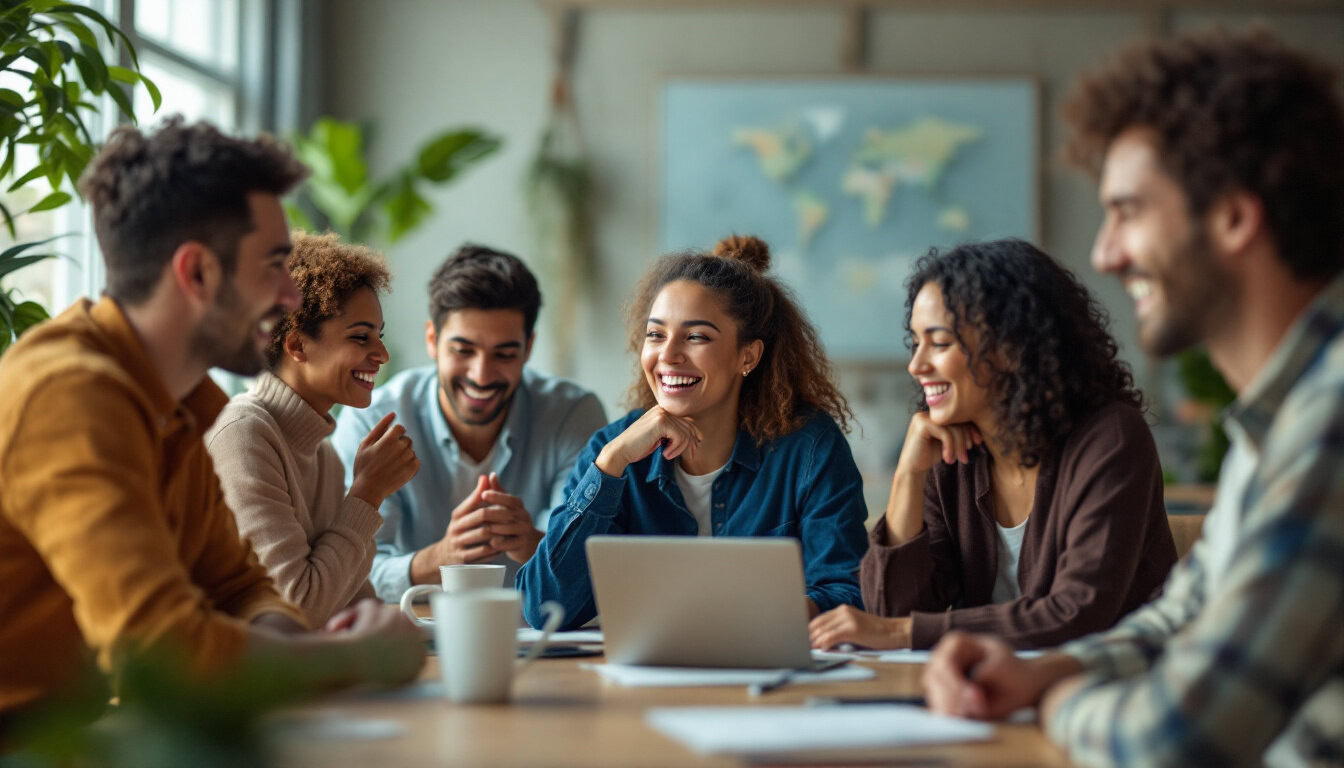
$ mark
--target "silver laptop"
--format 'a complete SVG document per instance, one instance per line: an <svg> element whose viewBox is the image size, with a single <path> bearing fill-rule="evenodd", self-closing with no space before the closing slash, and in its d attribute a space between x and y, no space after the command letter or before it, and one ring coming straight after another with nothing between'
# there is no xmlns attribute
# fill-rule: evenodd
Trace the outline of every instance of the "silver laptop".
<svg viewBox="0 0 1344 768"><path fill-rule="evenodd" d="M801 555L798 542L790 538L728 538L640 536L591 536L586 543L587 557L609 663L622 664L752 668L816 668L810 652Z"/></svg>

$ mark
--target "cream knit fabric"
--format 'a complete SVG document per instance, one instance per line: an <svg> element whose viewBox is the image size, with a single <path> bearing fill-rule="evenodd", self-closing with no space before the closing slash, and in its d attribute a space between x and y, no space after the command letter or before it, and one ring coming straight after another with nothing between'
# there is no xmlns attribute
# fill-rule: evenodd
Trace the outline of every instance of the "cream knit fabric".
<svg viewBox="0 0 1344 768"><path fill-rule="evenodd" d="M345 493L343 464L327 440L335 423L327 414L319 414L277 376L263 372L251 390L232 399L204 437L241 536L250 543L283 596L298 606L314 627L321 627L333 614L356 599L375 596L368 579L375 548L373 537L382 520L376 508Z"/></svg>

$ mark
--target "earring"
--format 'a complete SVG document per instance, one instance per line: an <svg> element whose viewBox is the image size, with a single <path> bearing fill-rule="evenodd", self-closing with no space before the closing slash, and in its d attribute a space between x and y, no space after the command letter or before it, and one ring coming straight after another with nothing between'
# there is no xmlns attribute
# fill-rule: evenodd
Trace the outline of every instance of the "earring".
<svg viewBox="0 0 1344 768"><path fill-rule="evenodd" d="M743 374L742 374L744 378L749 374L750 370L751 369L744 369Z"/></svg>

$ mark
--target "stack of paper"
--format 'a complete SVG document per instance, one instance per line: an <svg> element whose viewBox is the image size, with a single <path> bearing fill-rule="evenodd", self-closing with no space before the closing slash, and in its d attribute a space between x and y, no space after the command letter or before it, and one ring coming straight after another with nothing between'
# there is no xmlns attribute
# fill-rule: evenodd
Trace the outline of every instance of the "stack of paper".
<svg viewBox="0 0 1344 768"><path fill-rule="evenodd" d="M933 715L920 708L897 705L873 705L845 707L719 707L650 709L645 716L650 726L698 753L779 758L786 761L803 755L946 743L987 741L993 737L993 727L985 723Z"/></svg>
<svg viewBox="0 0 1344 768"><path fill-rule="evenodd" d="M842 658L872 662L904 663L919 664L928 663L932 651L903 649L904 650L864 650L842 651L813 651L814 657L823 659ZM1042 655L1044 651L1036 650L1021 650L1014 653L1019 658L1034 658Z"/></svg>
<svg viewBox="0 0 1344 768"><path fill-rule="evenodd" d="M588 666L606 679L626 687L664 687L742 685L764 685L778 680L784 670L769 669L703 668L602 664ZM877 674L872 670L855 664L819 672L796 671L788 679L788 685L809 683L854 681L873 679Z"/></svg>
<svg viewBox="0 0 1344 768"><path fill-rule="evenodd" d="M553 632L550 638L550 642L557 643L580 644L603 643L603 635L601 629L581 630ZM525 627L517 629L517 642L524 644L535 643L541 639L542 631Z"/></svg>

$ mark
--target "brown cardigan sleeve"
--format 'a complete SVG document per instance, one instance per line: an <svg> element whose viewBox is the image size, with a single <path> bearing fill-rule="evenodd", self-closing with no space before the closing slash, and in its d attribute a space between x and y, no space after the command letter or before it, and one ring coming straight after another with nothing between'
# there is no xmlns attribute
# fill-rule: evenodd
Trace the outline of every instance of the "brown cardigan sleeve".
<svg viewBox="0 0 1344 768"><path fill-rule="evenodd" d="M1154 587L1146 574L1165 574L1175 562L1175 551L1166 522L1160 464L1151 433L1138 410L1117 404L1109 406L1074 431L1062 450L1048 520L1030 520L1018 570L1024 596L1009 603L984 605L939 613L912 612L912 648L930 648L944 634L953 629L997 635L1016 647L1049 647L1112 626L1129 609L1150 598ZM1146 578L1135 580L1141 569Z"/></svg>
<svg viewBox="0 0 1344 768"><path fill-rule="evenodd" d="M901 545L886 546L887 526L885 516L879 518L869 535L869 546L860 564L860 582L865 610L881 616L904 616L915 610L938 611L956 603L961 593L956 541L951 534L943 512L944 508L935 479L937 473L930 471L925 486L923 515L925 528L918 535Z"/></svg>

